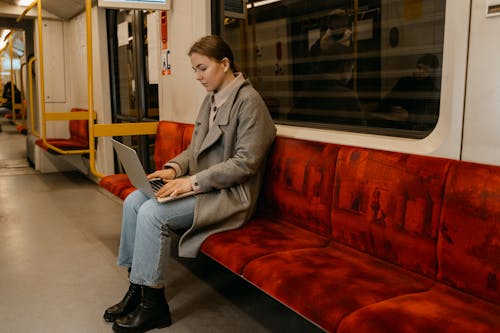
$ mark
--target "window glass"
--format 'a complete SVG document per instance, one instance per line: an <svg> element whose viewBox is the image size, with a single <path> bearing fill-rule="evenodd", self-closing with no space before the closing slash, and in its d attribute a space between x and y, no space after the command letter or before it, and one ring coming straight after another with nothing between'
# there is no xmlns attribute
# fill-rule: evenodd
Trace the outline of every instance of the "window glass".
<svg viewBox="0 0 500 333"><path fill-rule="evenodd" d="M225 12L221 34L232 46L237 63L263 96L276 123L309 127L316 127L415 138L422 138L429 134L436 125L439 114L441 74L444 28L445 0L326 0L321 1L299 0L256 0L240 1L247 8L243 15L233 7L239 1L225 1L233 8Z"/></svg>

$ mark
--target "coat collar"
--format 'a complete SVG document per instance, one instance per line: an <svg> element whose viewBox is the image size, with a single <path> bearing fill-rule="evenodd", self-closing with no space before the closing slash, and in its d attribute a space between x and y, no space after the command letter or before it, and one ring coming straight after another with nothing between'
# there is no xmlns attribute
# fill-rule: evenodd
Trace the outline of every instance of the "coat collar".
<svg viewBox="0 0 500 333"><path fill-rule="evenodd" d="M202 140L200 148L197 151L196 157L209 147L215 143L219 139L222 134L222 131L219 126L223 126L228 125L231 111L237 95L241 88L242 87L251 83L247 80L241 80L235 87L229 96L226 101L220 108L217 113L213 126L209 129L208 121L209 113L204 110L201 111L202 113L197 124L199 127L199 138ZM206 100L209 105L210 96L208 96ZM204 140L203 139L204 133L206 133Z"/></svg>
<svg viewBox="0 0 500 333"><path fill-rule="evenodd" d="M218 109L224 104L234 91L236 89L245 81L245 79L242 73L238 73L234 74L234 79L221 90L215 93L213 92L211 95L213 99L212 107L213 106L214 106Z"/></svg>

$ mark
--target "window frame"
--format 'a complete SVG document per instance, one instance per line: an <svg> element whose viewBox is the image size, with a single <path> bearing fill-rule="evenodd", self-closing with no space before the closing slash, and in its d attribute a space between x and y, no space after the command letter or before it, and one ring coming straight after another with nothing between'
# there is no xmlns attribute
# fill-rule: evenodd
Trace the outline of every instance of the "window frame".
<svg viewBox="0 0 500 333"><path fill-rule="evenodd" d="M372 133L348 131L344 128L338 129L290 125L277 122L278 135L302 139L306 139L348 145L360 146L395 151L437 156L458 159L460 158L462 131L463 115L465 99L465 88L470 17L470 2L466 0L446 0L444 31L444 43L443 47L439 118L435 128L425 138L412 138L396 136L389 136L382 133ZM219 22L223 22L222 16L213 17L212 28L224 38L224 32ZM212 0L212 7L220 5L223 0Z"/></svg>

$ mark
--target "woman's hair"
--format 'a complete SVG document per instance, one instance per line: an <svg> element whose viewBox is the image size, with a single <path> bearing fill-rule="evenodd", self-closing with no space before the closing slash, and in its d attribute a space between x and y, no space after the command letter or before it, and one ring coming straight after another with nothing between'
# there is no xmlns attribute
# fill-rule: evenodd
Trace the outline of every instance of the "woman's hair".
<svg viewBox="0 0 500 333"><path fill-rule="evenodd" d="M214 35L209 35L204 37L203 37L194 43L191 47L188 53L189 57L193 53L197 53L216 60L221 61L226 57L229 61L231 70L235 73L239 71L234 63L234 58L233 53L230 47L220 36Z"/></svg>

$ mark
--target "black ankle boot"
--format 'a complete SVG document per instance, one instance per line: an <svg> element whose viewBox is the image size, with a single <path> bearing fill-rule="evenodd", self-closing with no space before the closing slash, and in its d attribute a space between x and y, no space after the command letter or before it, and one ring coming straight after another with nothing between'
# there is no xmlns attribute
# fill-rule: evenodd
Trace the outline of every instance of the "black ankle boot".
<svg viewBox="0 0 500 333"><path fill-rule="evenodd" d="M143 296L139 305L130 313L116 320L113 326L113 331L117 333L142 333L154 328L163 328L171 325L171 320L169 308L164 296L164 289L157 289L143 286Z"/></svg>
<svg viewBox="0 0 500 333"><path fill-rule="evenodd" d="M126 315L131 312L140 304L142 296L142 286L136 284L130 283L129 289L123 298L120 302L108 308L105 312L103 316L106 322L113 322L117 319Z"/></svg>

